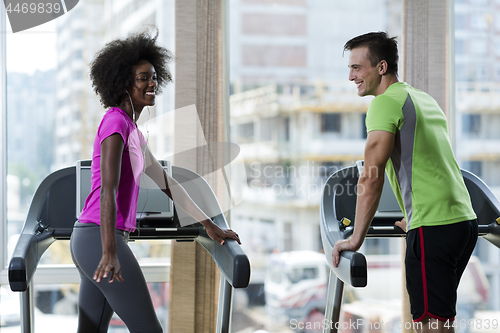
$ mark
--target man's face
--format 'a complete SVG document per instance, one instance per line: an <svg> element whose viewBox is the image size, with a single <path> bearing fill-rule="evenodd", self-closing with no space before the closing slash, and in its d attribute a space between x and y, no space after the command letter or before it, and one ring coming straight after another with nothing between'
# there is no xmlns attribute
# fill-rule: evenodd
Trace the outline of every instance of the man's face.
<svg viewBox="0 0 500 333"><path fill-rule="evenodd" d="M368 57L368 53L369 51L367 47L360 47L351 50L349 58L349 63L348 67L350 68L349 75L349 80L354 82L357 85L358 95L363 96L372 95L377 96L379 93L379 87L381 82L382 76L379 72L379 66L372 67L371 63Z"/></svg>

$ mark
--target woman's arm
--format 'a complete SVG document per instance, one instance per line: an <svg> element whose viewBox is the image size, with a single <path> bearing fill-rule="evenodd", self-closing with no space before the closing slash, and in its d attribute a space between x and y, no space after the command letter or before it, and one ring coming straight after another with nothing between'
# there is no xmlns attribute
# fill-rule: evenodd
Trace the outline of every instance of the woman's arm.
<svg viewBox="0 0 500 333"><path fill-rule="evenodd" d="M101 179L100 202L100 213L101 235L103 251L102 258L95 272L93 277L96 282L100 282L102 278L106 278L110 275L109 283L111 283L116 279L119 281L123 281L121 274L121 268L116 253L116 245L115 234L117 214L117 208L116 199L120 176L122 155L124 144L122 137L115 133L102 141L101 146L101 161L100 165Z"/></svg>
<svg viewBox="0 0 500 333"><path fill-rule="evenodd" d="M206 228L208 236L222 245L224 244L224 238L232 238L241 243L237 234L230 229L224 230L212 222L212 220L199 208L186 191L179 183L166 172L147 147L146 148L146 161L148 166L145 171L148 176L152 179L167 196L174 201L173 197L175 196L175 204L201 223Z"/></svg>

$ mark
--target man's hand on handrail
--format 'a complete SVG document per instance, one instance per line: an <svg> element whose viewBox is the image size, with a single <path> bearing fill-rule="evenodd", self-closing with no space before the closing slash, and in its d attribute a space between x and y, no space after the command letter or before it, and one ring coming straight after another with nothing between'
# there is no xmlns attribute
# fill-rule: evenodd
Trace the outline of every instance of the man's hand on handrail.
<svg viewBox="0 0 500 333"><path fill-rule="evenodd" d="M338 267L339 262L340 258L340 252L345 251L343 250L356 251L360 248L355 244L353 242L351 237L350 239L342 240L337 241L332 249L332 262L334 266L334 267Z"/></svg>
<svg viewBox="0 0 500 333"><path fill-rule="evenodd" d="M407 223L405 218L404 217L401 221L397 221L395 222L395 226L396 226L400 228L406 233L407 231L406 229Z"/></svg>

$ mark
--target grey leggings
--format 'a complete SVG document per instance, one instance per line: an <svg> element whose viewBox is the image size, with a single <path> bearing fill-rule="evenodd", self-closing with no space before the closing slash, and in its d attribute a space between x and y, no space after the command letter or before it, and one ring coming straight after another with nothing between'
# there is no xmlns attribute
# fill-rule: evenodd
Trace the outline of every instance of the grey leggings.
<svg viewBox="0 0 500 333"><path fill-rule="evenodd" d="M108 278L103 278L100 283L96 283L92 277L102 257L102 248L100 226L96 224L91 224L76 222L71 238L70 247L73 260L81 276L81 282L79 294L79 304L78 333L103 333L107 331L114 310L125 323L130 332L134 333L139 332L155 333L163 331L156 315L145 279L134 255L127 244L129 234L120 230L116 230L117 255L121 266L121 274L124 279L123 283L116 280L112 283L108 283Z"/></svg>

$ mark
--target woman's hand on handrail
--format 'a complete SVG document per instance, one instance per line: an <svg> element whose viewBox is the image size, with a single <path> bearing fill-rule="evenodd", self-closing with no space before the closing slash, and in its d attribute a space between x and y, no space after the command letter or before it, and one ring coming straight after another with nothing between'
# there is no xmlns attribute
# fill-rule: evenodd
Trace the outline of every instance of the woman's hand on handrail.
<svg viewBox="0 0 500 333"><path fill-rule="evenodd" d="M222 229L217 225L210 220L211 219L207 219L203 221L200 221L201 224L205 226L208 236L213 240L221 244L223 246L225 242L224 239L232 239L236 240L240 245L242 243L241 242L237 233L230 229Z"/></svg>

